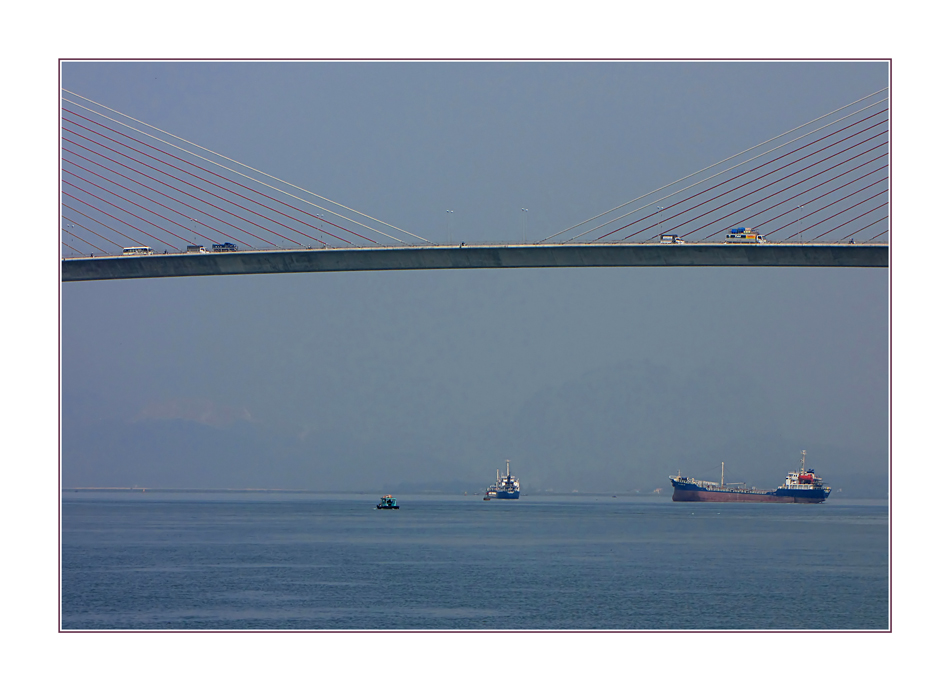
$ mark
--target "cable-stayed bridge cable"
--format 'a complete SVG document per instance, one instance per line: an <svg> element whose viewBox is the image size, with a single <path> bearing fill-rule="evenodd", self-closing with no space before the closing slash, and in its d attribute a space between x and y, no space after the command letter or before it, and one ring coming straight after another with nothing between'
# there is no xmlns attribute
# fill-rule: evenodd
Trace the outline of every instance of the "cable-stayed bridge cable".
<svg viewBox="0 0 950 691"><path fill-rule="evenodd" d="M67 118L64 118L65 121L76 125L98 136L113 142L120 146L122 146L139 154L187 175L189 175L229 193L249 201L295 221L313 229L335 238L350 245L354 244L349 241L339 237L323 229L318 228L284 213L271 208L266 205L251 199L234 191L210 181L200 176L185 170L167 162L143 152L136 148L113 139L112 138L97 132L86 127ZM190 183L167 172L154 167L127 154L124 154L98 142L75 132L67 128L63 128L64 130L82 138L117 154L130 159L143 166L179 181L186 185L189 185L198 189L205 193L215 197L223 201L234 205L246 211L267 219L267 220L282 226L311 239L316 240L316 239L300 231L294 229L273 219L269 218L265 215L242 206L231 200L216 194L193 183ZM153 149L178 160L182 161L188 165L191 165L199 169L226 180L233 182L224 177L200 167L195 164L185 161L184 160L160 150L125 134L118 132L98 123L95 123L105 129L115 132L119 135L140 143L149 148ZM358 234L341 227L336 224L327 221L328 224L341 229L363 239L365 239L376 244L375 242ZM249 223L251 223L265 230L268 230L262 226L255 224L251 221L231 212L215 207L239 218ZM271 199L272 198L262 194L262 193L251 190L251 191ZM234 184L244 187L246 187L235 182ZM307 213L302 211L298 210L302 213ZM68 110L65 112L73 112ZM89 118L82 118L87 120ZM138 171L141 174L145 174ZM209 204L209 202L203 202ZM294 242L291 239L290 242ZM272 231L266 231L269 232L274 232Z"/></svg>
<svg viewBox="0 0 950 691"><path fill-rule="evenodd" d="M100 220L94 218L70 206L64 202L61 202L62 206L96 223L121 236L129 240L134 244L141 245L141 242L112 227L107 225ZM99 211L99 209L69 194L64 192L65 195L71 197L84 204ZM123 246L116 243L112 243L121 248ZM125 223L119 219L114 219L121 222Z"/></svg>
<svg viewBox="0 0 950 691"><path fill-rule="evenodd" d="M542 243L619 209L630 204L650 196L669 187L722 164L816 122L880 93L888 89L887 87L817 118L702 169L595 216L564 230L542 239ZM567 243L577 239L648 207L657 202L663 201L721 175L804 138L821 130L852 117L881 103L886 102L886 98L868 105L856 111L824 125L810 132L782 144L758 155L665 196L618 217L570 238Z"/></svg>
<svg viewBox="0 0 950 691"><path fill-rule="evenodd" d="M757 189L747 193L741 196L735 200L728 202L708 211L702 213L697 216L695 216L691 219L684 221L673 228L678 228L690 222L708 214L723 208L741 199L743 199L755 193L763 190L771 186L801 173L808 169L818 165L827 161L844 152L866 143L870 140L887 133L881 133L874 136L850 147L842 151L827 157L817 162L811 164L800 170L791 173L778 180L772 182ZM727 215L705 224L683 235L685 237L702 229L713 223L717 222L726 218L729 214ZM761 178L761 177L765 177L796 163L808 157L805 157L787 165L760 177L755 179L757 180ZM821 172L826 172L832 169L838 165L842 165L847 162L867 153L869 152L867 151L861 153L849 160L836 165ZM754 180L747 183L745 183L739 187L735 188L730 191L734 191L740 188L755 181ZM877 146L883 146L888 142L885 142ZM868 151L870 151L878 147L874 147ZM704 205L707 202L703 202Z"/></svg>
<svg viewBox="0 0 950 691"><path fill-rule="evenodd" d="M324 201L376 222L429 244L434 244L422 237L322 196L245 164L154 126L66 89L62 90L100 107L134 121L207 152L313 196ZM338 216L378 234L382 235L402 244L409 244L404 241L366 225L354 219L350 219L335 211L325 208L259 180L183 148L95 111L79 103L63 98L67 102L90 111L102 117L157 140L165 144L220 167L310 205Z"/></svg>
<svg viewBox="0 0 950 691"><path fill-rule="evenodd" d="M886 119L870 126L819 149L776 169L763 174L751 180L731 189L725 191L710 199L705 200L670 217L666 220L671 220L686 213L737 190L751 183L766 177L791 166L821 152L834 147L851 138L857 136L888 121ZM684 203L690 200L708 193L722 186L772 164L786 157L803 150L823 140L840 133L861 122L877 115L885 111L881 111L863 120L843 128L833 133L788 152L776 158L770 160L713 186L690 196L671 205L668 208ZM887 133L882 132L851 147L828 157L808 166L801 170L806 170L833 157L873 139ZM600 237L598 240L605 238L636 223L644 221L657 215L660 212L655 212L645 217L630 223ZM622 238L625 240L644 231L645 229ZM699 215L701 216L712 212L710 211ZM682 223L675 227L681 227Z"/></svg>
<svg viewBox="0 0 950 691"><path fill-rule="evenodd" d="M820 183L756 212L751 216L737 222L737 225L741 225L762 214L786 203L801 197L808 193L855 171L881 158L885 157L889 154L885 152L877 157L863 163ZM858 177L836 188L804 202L796 207L811 203L831 194L872 174L888 168L888 164L885 165ZM785 191L826 173L834 168L828 168L786 188ZM776 219L793 212L794 208L783 212L764 221L759 221L757 225L764 225ZM717 231L702 239L705 240L722 231ZM759 200L748 206L752 206L764 200ZM771 231L763 234L766 236L776 231Z"/></svg>

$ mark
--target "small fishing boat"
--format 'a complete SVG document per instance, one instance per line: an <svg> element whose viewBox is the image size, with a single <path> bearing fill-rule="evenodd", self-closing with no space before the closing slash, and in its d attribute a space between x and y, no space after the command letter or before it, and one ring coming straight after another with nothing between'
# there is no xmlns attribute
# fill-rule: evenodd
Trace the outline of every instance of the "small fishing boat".
<svg viewBox="0 0 950 691"><path fill-rule="evenodd" d="M381 497L381 501L376 505L376 509L399 509L398 505L395 498L391 495L386 495Z"/></svg>

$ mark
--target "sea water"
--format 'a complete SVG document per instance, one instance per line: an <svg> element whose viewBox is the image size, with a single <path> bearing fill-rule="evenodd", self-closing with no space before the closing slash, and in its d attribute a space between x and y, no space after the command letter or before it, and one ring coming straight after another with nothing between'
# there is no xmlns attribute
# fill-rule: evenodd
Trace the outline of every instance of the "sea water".
<svg viewBox="0 0 950 691"><path fill-rule="evenodd" d="M830 500L822 505L673 503L669 498L524 496L518 500L483 501L480 496L399 496L399 511L375 510L378 497L366 495L135 493L64 493L62 500L61 625L63 630L256 629L512 630L885 629L889 627L888 507L886 501Z"/></svg>

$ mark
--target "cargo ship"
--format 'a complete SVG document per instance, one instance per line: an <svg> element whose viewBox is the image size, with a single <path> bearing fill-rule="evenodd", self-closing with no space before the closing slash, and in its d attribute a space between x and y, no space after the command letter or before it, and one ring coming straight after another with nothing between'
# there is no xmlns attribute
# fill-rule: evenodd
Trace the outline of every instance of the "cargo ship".
<svg viewBox="0 0 950 691"><path fill-rule="evenodd" d="M496 482L487 488L484 499L488 500L493 499L518 499L520 495L520 485L519 480L510 474L510 461L506 460L506 476L500 476L500 470L496 470Z"/></svg>
<svg viewBox="0 0 950 691"><path fill-rule="evenodd" d="M788 473L784 484L773 490L763 490L745 487L745 483L724 483L724 462L720 483L693 479L679 475L669 477L673 487L673 502L765 502L788 503L823 503L831 493L831 488L824 485L821 478L816 475L814 469L805 470L805 461L806 451L802 450L801 470Z"/></svg>

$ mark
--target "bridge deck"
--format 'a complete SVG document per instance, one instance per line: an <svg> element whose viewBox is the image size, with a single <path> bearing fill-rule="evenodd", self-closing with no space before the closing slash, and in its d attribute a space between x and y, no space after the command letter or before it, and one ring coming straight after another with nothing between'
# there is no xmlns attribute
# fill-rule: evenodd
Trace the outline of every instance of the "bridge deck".
<svg viewBox="0 0 950 691"><path fill-rule="evenodd" d="M61 280L66 281L275 273L447 269L638 266L671 267L705 266L748 267L888 267L890 247L886 244L766 244L758 245L693 243L680 245L632 244L468 245L332 249L328 248L189 254L173 254L63 259Z"/></svg>

